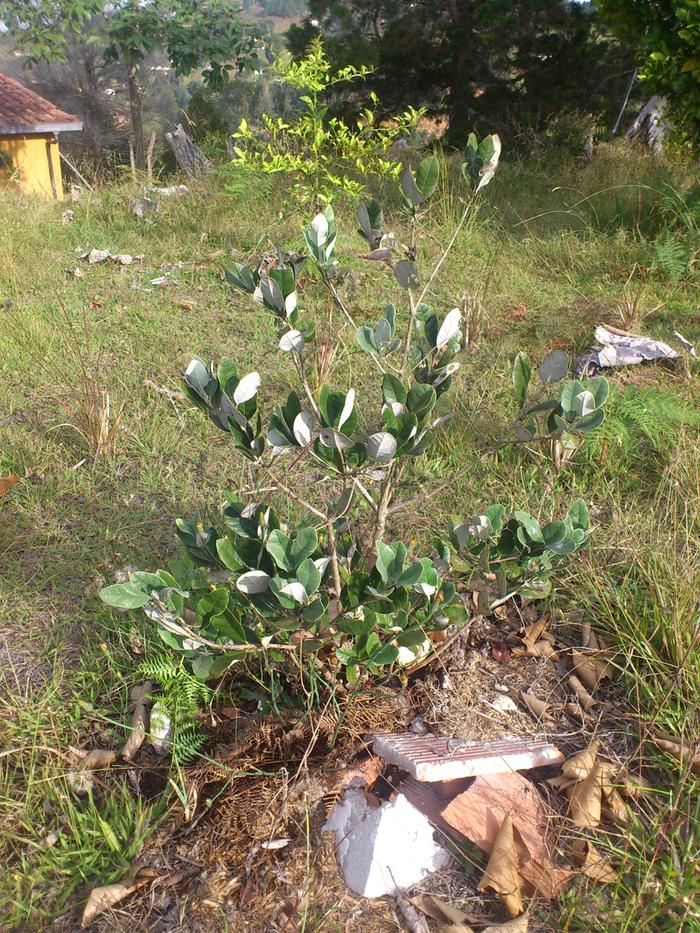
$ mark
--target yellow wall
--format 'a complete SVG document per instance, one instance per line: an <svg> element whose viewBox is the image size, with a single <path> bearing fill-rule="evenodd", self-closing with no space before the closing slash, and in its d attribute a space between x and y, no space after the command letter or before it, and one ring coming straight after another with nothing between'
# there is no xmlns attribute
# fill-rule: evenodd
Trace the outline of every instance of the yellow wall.
<svg viewBox="0 0 700 933"><path fill-rule="evenodd" d="M11 136L0 137L0 152L9 155L12 167L0 166L0 181L15 176L24 192L50 198L63 199L63 192L58 142L52 133L41 135ZM52 186L51 175L49 168L49 156L53 170L54 186Z"/></svg>

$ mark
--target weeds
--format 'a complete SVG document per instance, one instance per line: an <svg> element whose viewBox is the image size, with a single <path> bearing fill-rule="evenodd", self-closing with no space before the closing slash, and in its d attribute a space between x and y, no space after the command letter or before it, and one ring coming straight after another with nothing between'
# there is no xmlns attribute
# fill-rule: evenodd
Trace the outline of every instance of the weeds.
<svg viewBox="0 0 700 933"><path fill-rule="evenodd" d="M267 176L264 192L240 200L204 191L180 202L164 204L155 224L140 226L128 212L128 188L91 192L75 205L75 220L67 228L55 206L7 200L0 204L0 296L12 298L20 322L31 321L34 344L53 352L60 340L51 311L57 293L76 322L88 308L91 338L104 356L103 385L113 397L112 372L129 402L112 458L99 457L94 470L74 469L76 453L57 431L55 399L65 391L65 370L43 369L31 342L18 339L16 319L4 314L0 333L0 474L22 477L1 501L0 642L3 671L16 671L1 680L3 751L21 750L0 758L4 871L0 884L2 926L39 931L62 913L68 927L88 888L122 875L122 857L116 857L94 816L100 815L131 854L163 813L118 780L93 795L94 808L70 796L63 776L70 765L48 748L67 753L69 745L119 744L126 718L117 684L132 680L136 666L154 653L151 622L100 611L95 589L128 566L175 562L171 519L208 499L216 500L224 482L234 488L249 488L248 468L234 467L216 433L176 401L166 404L143 387L144 378L173 386L173 371L187 363L186 348L196 345L207 359L219 353L236 356L245 372L253 369L276 333L268 314L257 313L218 279L223 256L233 245L245 256L260 249L260 228L274 229L280 240L301 247L298 230L285 216L285 190ZM560 164L505 165L490 187L499 240L479 223L461 232L430 299L478 293L488 311L488 327L466 369L455 375L454 396L459 400L451 431L438 430L430 461L406 471L408 510L388 516L390 535L409 535L427 548L449 514L477 514L485 500L524 503L533 515L556 514L562 496L587 499L598 529L586 557L565 574L566 592L560 597L588 610L601 633L620 653L621 709L630 713L632 726L678 730L690 741L699 738L694 715L698 649L692 646L698 584L699 511L696 441L690 413L696 409L697 386L650 367L637 375L614 374L605 423L589 437L570 469L558 472L542 458L534 464L521 445L480 460L481 445L497 441L513 415L510 360L526 340L539 362L555 341L572 349L589 345L592 322L614 307L636 262L649 292L642 307L664 303L646 322L650 332L661 340L673 329L698 338L693 268L674 283L649 270L661 219L657 202L642 185L687 189L686 167L656 163L624 148L601 146L592 165L573 174ZM560 916L555 904L544 923L554 930L693 931L697 928L697 779L647 743L642 750L657 791L642 806L629 843L611 837L621 879L614 888L576 887L568 894ZM664 415L648 435L627 418L625 441L610 443L601 457L606 431L616 425L618 397L636 394L624 384L634 377L656 385L635 391L655 414L654 393L666 393L669 403L683 410L669 430ZM65 279L74 249L87 241L146 255L144 272L94 267L84 279ZM86 820L65 815L90 841L82 874L71 846L43 848L42 839L64 825L64 809L86 807ZM601 193L596 202L597 224L579 227L567 210L559 184L588 193L626 183L614 198ZM194 258L204 271L183 277L179 289L133 290L132 284L146 286L161 262ZM350 341L335 361L330 379L366 384L369 360ZM381 311L371 298L366 264L344 252L362 322ZM440 247L443 201L428 224L422 260L431 262ZM286 388L293 375L282 354L271 355L269 380ZM271 693L255 686L246 694L220 693L221 702L256 703ZM311 286L306 291L308 316L322 320L322 304ZM317 481L312 474L293 487L302 494ZM341 208L337 219L347 231L356 225ZM376 275L401 294L385 266ZM105 806L112 794L125 823ZM425 485L447 487L426 501ZM392 212L390 226L398 232L408 228ZM446 201L450 232L459 219ZM538 220L514 228L515 222L541 214ZM490 275L486 293L473 286ZM118 733L104 719L120 722Z"/></svg>

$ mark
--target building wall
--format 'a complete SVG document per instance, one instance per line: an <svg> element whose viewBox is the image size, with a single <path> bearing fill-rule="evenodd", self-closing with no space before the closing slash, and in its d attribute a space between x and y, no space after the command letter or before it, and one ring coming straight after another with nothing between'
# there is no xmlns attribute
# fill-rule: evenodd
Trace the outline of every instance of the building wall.
<svg viewBox="0 0 700 933"><path fill-rule="evenodd" d="M0 137L0 152L6 157L0 164L0 182L12 177L16 178L25 193L37 195L41 197L63 199L63 192L58 142L53 134L10 136ZM50 158L53 171L53 185L49 163ZM12 164L7 164L7 156Z"/></svg>

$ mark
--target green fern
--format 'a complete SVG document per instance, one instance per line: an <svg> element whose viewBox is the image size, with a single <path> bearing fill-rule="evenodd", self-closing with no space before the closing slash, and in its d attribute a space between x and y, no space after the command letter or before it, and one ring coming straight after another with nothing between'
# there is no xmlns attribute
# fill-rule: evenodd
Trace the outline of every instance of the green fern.
<svg viewBox="0 0 700 933"><path fill-rule="evenodd" d="M661 451L676 443L682 428L700 428L700 411L673 394L651 387L640 388L632 386L623 391L612 389L608 402L605 421L599 430L588 435L586 442L589 451L595 458L609 448L616 448L624 455L629 455L637 442L642 439L655 450Z"/></svg>
<svg viewBox="0 0 700 933"><path fill-rule="evenodd" d="M655 244L655 265L672 281L676 281L686 275L689 269L691 254L688 245L667 230L660 235Z"/></svg>
<svg viewBox="0 0 700 933"><path fill-rule="evenodd" d="M136 670L140 676L157 681L161 689L153 698L161 702L172 722L172 761L177 765L184 764L193 759L208 737L201 731L198 716L200 707L207 704L212 696L212 691L205 683L188 672L181 660L177 660L161 655L140 664Z"/></svg>

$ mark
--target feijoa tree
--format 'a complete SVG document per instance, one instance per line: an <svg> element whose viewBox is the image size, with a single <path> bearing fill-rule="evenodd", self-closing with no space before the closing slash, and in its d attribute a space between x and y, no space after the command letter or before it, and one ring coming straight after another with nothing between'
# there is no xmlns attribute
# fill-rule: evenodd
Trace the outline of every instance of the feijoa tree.
<svg viewBox="0 0 700 933"><path fill-rule="evenodd" d="M338 263L338 227L332 206L317 214L303 233L309 255L280 251L259 265L234 264L227 274L230 283L269 311L278 326L278 347L291 360L297 387L271 408L261 400L262 374L241 371L233 359L223 358L215 365L194 357L184 372L184 390L249 465L252 482L227 494L219 526L207 525L199 515L177 522L177 532L191 561L191 570L134 573L128 582L106 587L100 595L109 606L143 609L156 623L163 641L188 660L201 677L214 677L234 667L277 693L291 685L317 700L323 689L398 670L430 650L429 633L462 623L470 613L463 589L478 590L481 609L519 593L543 595L556 566L587 543L588 512L578 501L562 520L541 524L525 512L495 505L479 516L453 523L447 536L420 550L387 534L392 515L415 504L399 496L410 463L425 455L449 416L449 397L463 345L460 309L433 309L425 299L459 232L479 208L479 202L499 163L500 141L492 135L479 142L471 136L461 172L468 192L457 228L427 275L420 272L421 231L441 174L439 159L431 155L401 175L401 198L410 233L406 244L385 228L382 205L370 199L358 210L359 234L366 241L365 260L390 268L404 295L401 303L377 302L380 312L374 322L359 322L345 298ZM371 390L340 389L310 379L320 347L313 321L303 311L305 289L320 288L327 296L329 313L343 316L376 379ZM568 407L551 427L553 435L571 429ZM285 504L282 512L272 507L269 494Z"/></svg>

